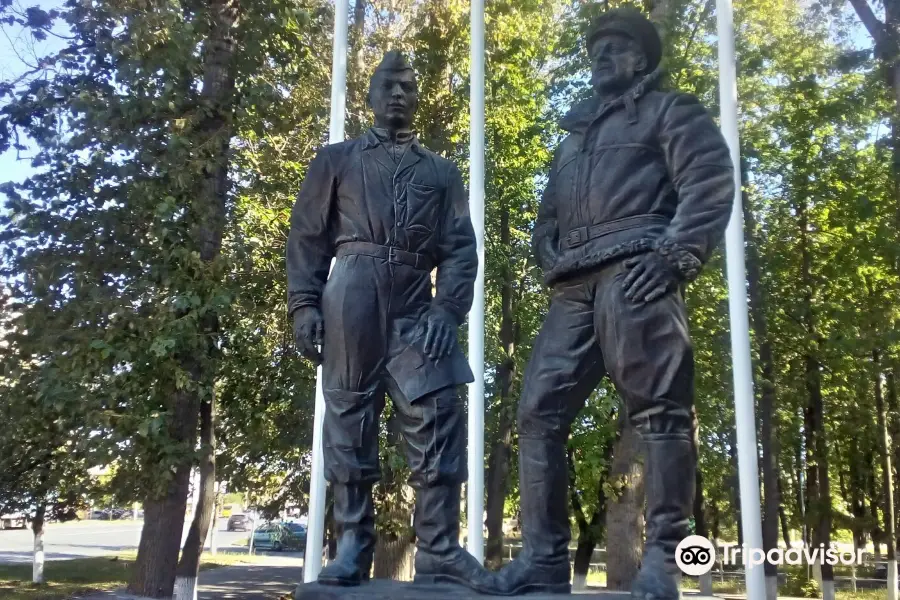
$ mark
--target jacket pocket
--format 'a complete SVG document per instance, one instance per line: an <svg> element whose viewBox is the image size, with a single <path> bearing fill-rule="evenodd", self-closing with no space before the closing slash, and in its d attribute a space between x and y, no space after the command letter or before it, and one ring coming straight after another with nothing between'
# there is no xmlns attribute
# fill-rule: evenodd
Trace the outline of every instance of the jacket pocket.
<svg viewBox="0 0 900 600"><path fill-rule="evenodd" d="M407 212L407 223L406 228L411 241L423 242L435 232L438 227L438 215L440 214L441 194L440 188L418 184L408 183L406 190Z"/></svg>

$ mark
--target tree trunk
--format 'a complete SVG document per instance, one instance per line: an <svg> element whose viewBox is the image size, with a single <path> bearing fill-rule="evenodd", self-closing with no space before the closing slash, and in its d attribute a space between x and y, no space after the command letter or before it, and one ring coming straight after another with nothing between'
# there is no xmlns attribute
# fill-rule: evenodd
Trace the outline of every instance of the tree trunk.
<svg viewBox="0 0 900 600"><path fill-rule="evenodd" d="M498 414L499 421L496 439L492 445L488 460L486 512L488 535L485 559L489 568L496 569L502 566L503 552L503 521L511 459L512 433L516 405L512 402L514 380L516 375L515 348L515 317L513 307L513 270L507 261L502 271L501 296L500 344L503 354L503 360L496 370L496 395L494 411ZM510 226L510 207L508 203L501 201L499 232L501 248L509 248L511 243Z"/></svg>
<svg viewBox="0 0 900 600"><path fill-rule="evenodd" d="M32 583L37 584L44 584L44 568L45 560L43 540L46 510L46 503L42 501L37 505L34 517L31 524L33 535L33 564Z"/></svg>
<svg viewBox="0 0 900 600"><path fill-rule="evenodd" d="M184 523L192 461L188 457L175 467L175 472L166 487L166 492L161 498L149 497L144 502L145 515L137 557L128 588L132 594L156 598L170 598L173 594L178 557ZM192 410L193 405L187 392L178 393L174 414L169 423L170 438L184 440L193 438L192 433L196 430L198 414Z"/></svg>
<svg viewBox="0 0 900 600"><path fill-rule="evenodd" d="M596 505L590 520L586 519L577 491L574 452L570 448L568 456L570 500L579 530L573 567L573 590L584 590L587 586L587 577L595 548L603 539L605 531L605 521L607 508L606 486L609 479L609 469L601 470L598 476ZM605 445L600 451L602 456L611 457L614 439L609 439Z"/></svg>
<svg viewBox="0 0 900 600"><path fill-rule="evenodd" d="M196 584L199 571L200 559L213 517L215 501L215 407L214 396L202 402L200 413L200 431L201 451L199 493L193 520L183 547L181 557L176 570L175 600L194 600L196 596Z"/></svg>
<svg viewBox="0 0 900 600"><path fill-rule="evenodd" d="M816 438L814 448L818 479L816 502L816 526L814 530L814 545L826 548L830 548L831 518L831 494L829 482L828 463L828 452L826 443L824 423L824 400L821 393L820 372L820 365L817 357L810 356L807 365L809 369L808 376L811 383L810 392L810 400L814 414L816 429ZM821 562L823 600L835 600L833 565Z"/></svg>
<svg viewBox="0 0 900 600"><path fill-rule="evenodd" d="M865 497L866 483L866 475L864 469L863 458L857 444L851 444L848 448L849 455L848 460L848 472L846 490L843 489L843 481L841 482L844 499L849 507L853 519L852 532L855 550L864 548L866 543L866 529L865 525L866 517Z"/></svg>
<svg viewBox="0 0 900 600"><path fill-rule="evenodd" d="M803 470L804 478L804 491L805 501L804 512L807 543L812 546L815 542L813 533L817 496L817 484L818 478L815 466L815 459L813 450L815 443L815 428L809 399L808 397L803 409L804 427L804 456L806 460ZM810 365L808 363L806 369L807 376L809 376Z"/></svg>
<svg viewBox="0 0 900 600"><path fill-rule="evenodd" d="M888 563L888 578L887 582L888 600L897 600L897 563L895 551L895 523L891 457L891 442L888 427L888 419L881 381L882 375L880 360L880 352L876 349L873 353L873 361L875 378L874 382L879 443L882 462L882 488L884 512L884 539L886 546L886 556Z"/></svg>
<svg viewBox="0 0 900 600"><path fill-rule="evenodd" d="M643 471L640 459L641 440L637 432L622 418L619 425L620 432L614 448L609 477L612 493L608 500L607 521L607 590L628 590L639 568L643 543L644 509Z"/></svg>
<svg viewBox="0 0 900 600"><path fill-rule="evenodd" d="M783 538L786 548L791 548L790 532L789 525L785 509L783 503L780 503L778 508L782 531ZM778 485L778 492L779 498L783 498L783 485L781 477L778 477L777 481Z"/></svg>
<svg viewBox="0 0 900 600"><path fill-rule="evenodd" d="M173 476L162 495L152 495L145 501L145 518L138 555L128 589L133 594L159 598L172 596L185 513L192 458L195 448L200 408L205 397L212 393L212 381L215 371L214 336L218 328L218 316L210 311L201 318L198 333L207 345L203 351L180 356L180 361L191 382L174 393L168 426L169 437L185 456L175 464ZM192 232L201 260L207 264L219 257L226 220L226 197L228 189L228 156L231 133L232 95L235 78L233 66L234 47L233 32L239 9L237 0L211 0L208 6L211 29L203 48L203 78L200 96L206 108L203 119L197 124L196 135L202 152L199 159L206 163L198 184L198 192L190 207L195 225Z"/></svg>
<svg viewBox="0 0 900 600"><path fill-rule="evenodd" d="M813 546L828 548L830 544L831 522L831 495L828 468L828 452L824 420L824 400L821 387L821 365L819 357L821 352L822 340L818 330L817 316L814 305L814 282L812 272L812 260L808 237L809 225L806 200L802 197L797 205L799 237L801 252L801 267L800 280L804 288L803 307L803 319L808 339L808 346L805 353L805 383L808 399L805 412L807 431L807 451L812 453L812 460L808 460L808 475L809 503L812 508ZM820 559L823 600L835 600L833 566Z"/></svg>
<svg viewBox="0 0 900 600"><path fill-rule="evenodd" d="M415 493L407 484L405 472L392 466L390 461L382 461L382 478L375 490L375 500L378 535L376 540L373 565L373 577L408 580L407 555L416 539L410 526L415 502ZM403 447L398 415L392 411L386 423L386 446L394 452L400 452Z"/></svg>
<svg viewBox="0 0 900 600"><path fill-rule="evenodd" d="M875 561L880 560L882 533L879 525L880 521L879 515L877 483L875 477L875 472L874 455L870 452L867 456L867 465L869 469L868 485L870 514L873 527L870 535L873 545L873 553Z"/></svg>
<svg viewBox="0 0 900 600"><path fill-rule="evenodd" d="M486 475L487 490L486 509L486 523L488 534L485 553L486 566L493 570L499 569L502 565L504 553L504 539L503 526L504 512L511 458L512 428L513 417L510 407L500 407L501 412L498 436L492 445L488 460L488 467ZM500 370L498 370L498 379L500 379ZM505 370L505 366L500 369Z"/></svg>
<svg viewBox="0 0 900 600"><path fill-rule="evenodd" d="M365 129L367 120L366 110L367 106L366 99L368 88L365 48L366 41L365 30L365 17L368 0L355 0L352 25L349 32L349 43L351 50L351 59L348 66L347 81L347 123L346 132L349 136L354 137L361 135Z"/></svg>
<svg viewBox="0 0 900 600"><path fill-rule="evenodd" d="M374 572L373 576L377 578L391 579L399 581L411 581L413 577L414 544L407 538L403 536L395 539L383 539L380 535L375 548Z"/></svg>
<svg viewBox="0 0 900 600"><path fill-rule="evenodd" d="M758 406L760 422L760 433L762 452L763 493L762 538L764 552L777 548L778 528L778 515L780 500L778 491L777 442L775 434L775 407L777 403L775 380L776 371L774 353L768 331L764 293L762 287L757 225L749 200L749 194L745 190L742 195L747 241L746 245L748 290L750 301L750 312L759 355L760 375L757 388L760 394ZM764 567L768 600L774 600L777 596L777 565L770 561L764 561Z"/></svg>
<svg viewBox="0 0 900 600"><path fill-rule="evenodd" d="M571 508L579 530L573 568L573 582L572 589L576 591L584 589L592 555L597 542L591 530L583 509L579 495L573 448L568 448L567 461L569 477L569 493Z"/></svg>

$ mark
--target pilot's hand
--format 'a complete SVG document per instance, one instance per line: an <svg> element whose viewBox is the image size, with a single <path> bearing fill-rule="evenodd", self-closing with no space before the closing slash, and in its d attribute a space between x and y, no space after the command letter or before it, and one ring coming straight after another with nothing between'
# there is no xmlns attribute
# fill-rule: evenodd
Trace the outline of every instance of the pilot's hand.
<svg viewBox="0 0 900 600"><path fill-rule="evenodd" d="M624 264L630 270L623 282L626 298L636 303L649 303L661 297L678 286L681 280L680 274L666 259L655 252L651 251L626 260Z"/></svg>
<svg viewBox="0 0 900 600"><path fill-rule="evenodd" d="M323 343L324 323L320 309L315 306L304 306L297 309L293 314L294 340L299 353L304 357L309 359L317 367L322 361L322 356L319 350Z"/></svg>
<svg viewBox="0 0 900 600"><path fill-rule="evenodd" d="M452 314L445 309L437 306L433 306L425 312L421 318L418 334L423 340L423 346L425 354L434 359L449 355L456 340L458 324Z"/></svg>

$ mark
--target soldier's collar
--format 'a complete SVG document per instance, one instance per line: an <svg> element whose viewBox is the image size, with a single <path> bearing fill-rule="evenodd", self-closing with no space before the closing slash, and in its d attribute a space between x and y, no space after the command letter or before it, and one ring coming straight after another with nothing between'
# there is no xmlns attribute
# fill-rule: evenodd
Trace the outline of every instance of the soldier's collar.
<svg viewBox="0 0 900 600"><path fill-rule="evenodd" d="M371 130L381 142L386 142L391 141L398 144L404 144L416 139L416 131L412 129L403 130L399 130L392 133L388 130L384 128L372 127Z"/></svg>
<svg viewBox="0 0 900 600"><path fill-rule="evenodd" d="M655 88L663 74L662 68L658 66L655 70L643 77L619 97L610 101L602 102L595 96L576 104L563 118L560 122L560 127L566 131L575 132L581 132L585 129L601 114L616 106L625 106L629 113L629 121L636 122L636 114L635 101L642 96L649 90Z"/></svg>

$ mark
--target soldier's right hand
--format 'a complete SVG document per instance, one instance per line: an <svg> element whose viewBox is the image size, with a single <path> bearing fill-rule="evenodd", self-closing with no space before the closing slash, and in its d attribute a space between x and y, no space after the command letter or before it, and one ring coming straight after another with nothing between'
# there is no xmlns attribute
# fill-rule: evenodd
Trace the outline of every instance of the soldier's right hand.
<svg viewBox="0 0 900 600"><path fill-rule="evenodd" d="M322 361L322 356L319 350L323 343L324 323L320 308L313 306L305 306L297 309L294 313L293 318L294 338L296 346L300 355L310 360L317 367Z"/></svg>
<svg viewBox="0 0 900 600"><path fill-rule="evenodd" d="M539 260L538 261L543 271L549 271L554 267L558 260L559 256L559 249L556 240L548 236L542 239L539 245L537 255L538 253Z"/></svg>

